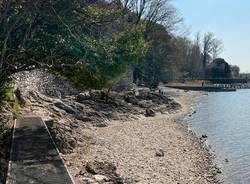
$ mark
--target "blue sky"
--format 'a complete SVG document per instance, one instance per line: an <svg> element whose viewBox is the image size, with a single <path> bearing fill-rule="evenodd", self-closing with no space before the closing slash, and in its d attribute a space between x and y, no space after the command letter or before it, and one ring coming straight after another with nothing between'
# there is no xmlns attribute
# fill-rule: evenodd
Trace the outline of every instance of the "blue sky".
<svg viewBox="0 0 250 184"><path fill-rule="evenodd" d="M207 32L213 32L217 38L223 42L224 50L221 55L225 60L231 64L237 65L241 67L241 72L250 72L250 0L172 0L172 4L176 7L179 13L184 19L184 23L190 30L191 36L196 34L198 32L204 33Z"/></svg>

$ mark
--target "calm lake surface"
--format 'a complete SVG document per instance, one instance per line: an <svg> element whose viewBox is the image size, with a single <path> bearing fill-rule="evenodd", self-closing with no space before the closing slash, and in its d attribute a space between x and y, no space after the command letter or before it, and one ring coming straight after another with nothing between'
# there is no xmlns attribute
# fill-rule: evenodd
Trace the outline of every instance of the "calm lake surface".
<svg viewBox="0 0 250 184"><path fill-rule="evenodd" d="M186 117L184 120L197 135L207 134L208 138L207 142L215 153L217 158L216 159L217 164L221 169L223 173L220 177L226 184L250 184L250 90L239 90L235 92L208 93L208 96L202 96L195 99L194 106L195 114L190 117ZM224 161L228 158L228 162Z"/></svg>

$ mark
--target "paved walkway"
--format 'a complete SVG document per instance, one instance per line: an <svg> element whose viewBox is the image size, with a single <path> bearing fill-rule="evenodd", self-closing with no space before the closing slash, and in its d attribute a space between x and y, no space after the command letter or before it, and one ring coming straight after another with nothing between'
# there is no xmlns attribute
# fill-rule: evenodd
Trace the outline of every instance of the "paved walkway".
<svg viewBox="0 0 250 184"><path fill-rule="evenodd" d="M46 127L44 122L40 118L36 117L25 117L18 120L15 125L13 136L9 167L8 176L6 184L73 184L72 180L61 158L60 157L55 145Z"/></svg>

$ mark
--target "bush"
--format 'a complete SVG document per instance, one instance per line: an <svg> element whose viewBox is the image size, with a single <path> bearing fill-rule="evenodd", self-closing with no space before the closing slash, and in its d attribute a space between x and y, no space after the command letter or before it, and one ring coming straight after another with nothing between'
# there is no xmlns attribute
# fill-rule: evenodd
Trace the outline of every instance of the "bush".
<svg viewBox="0 0 250 184"><path fill-rule="evenodd" d="M18 102L15 98L10 86L8 85L6 85L3 87L4 91L4 95L5 99L12 111L12 115L13 119L17 119L19 117L20 113L20 107Z"/></svg>

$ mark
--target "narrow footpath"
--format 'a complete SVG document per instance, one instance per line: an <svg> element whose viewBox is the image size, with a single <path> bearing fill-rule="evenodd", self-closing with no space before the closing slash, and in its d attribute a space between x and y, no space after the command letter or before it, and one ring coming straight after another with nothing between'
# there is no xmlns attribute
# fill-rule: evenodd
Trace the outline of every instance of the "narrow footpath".
<svg viewBox="0 0 250 184"><path fill-rule="evenodd" d="M18 120L15 124L13 135L11 151L9 167L8 176L6 184L74 184L65 166L53 141L45 124L40 117L23 117Z"/></svg>

